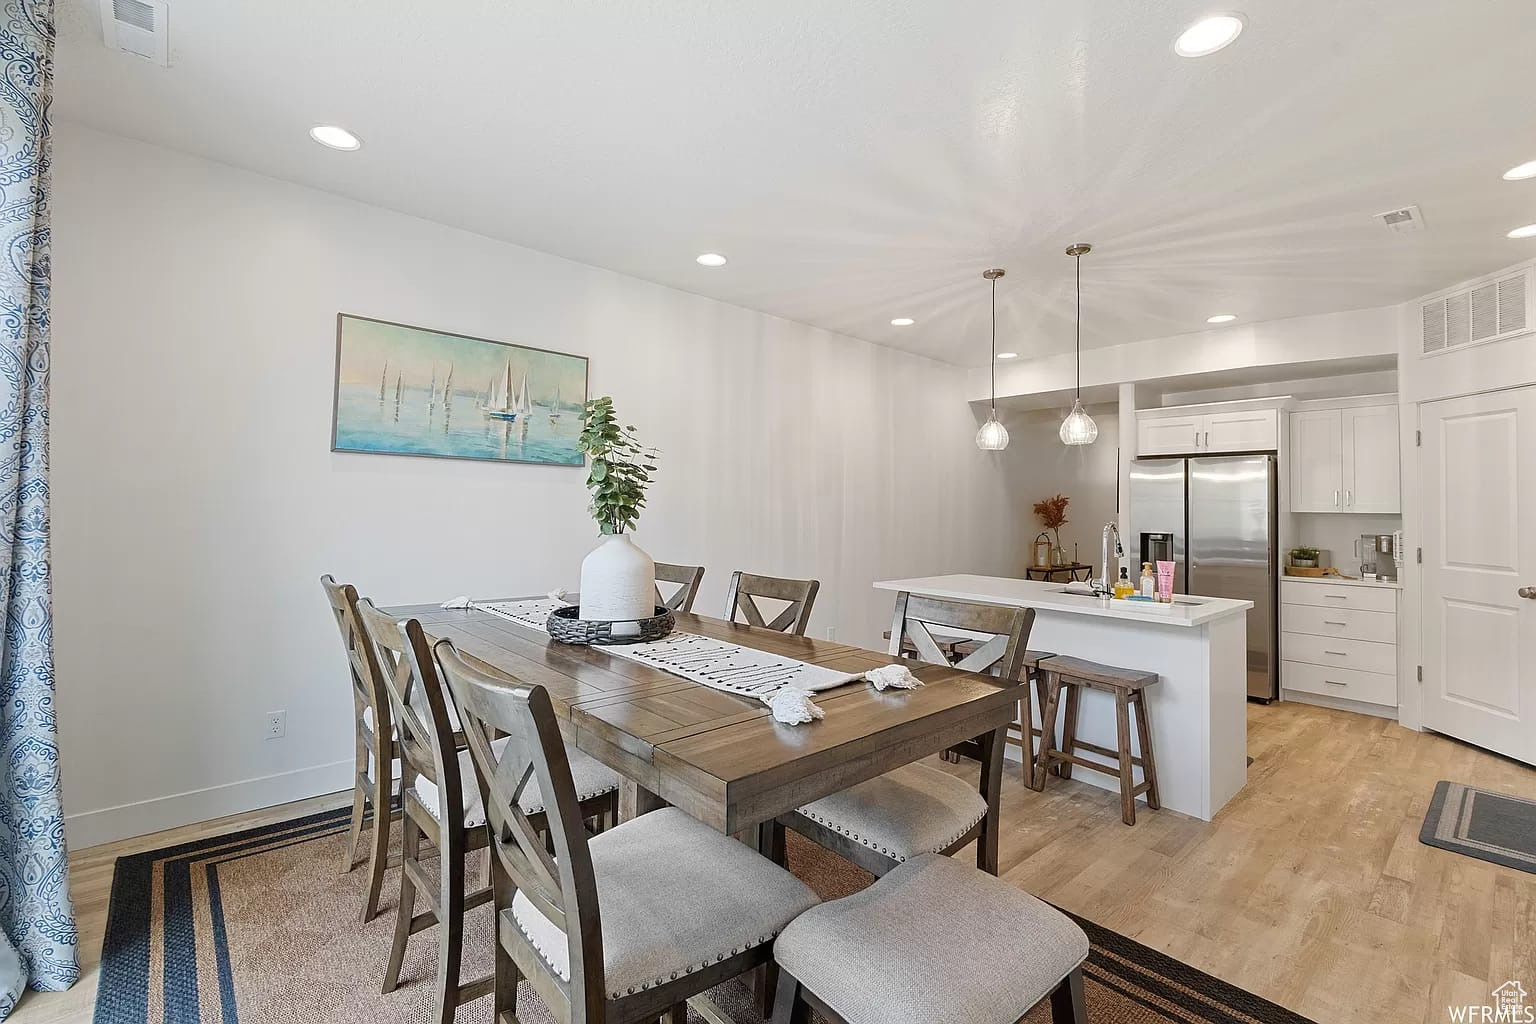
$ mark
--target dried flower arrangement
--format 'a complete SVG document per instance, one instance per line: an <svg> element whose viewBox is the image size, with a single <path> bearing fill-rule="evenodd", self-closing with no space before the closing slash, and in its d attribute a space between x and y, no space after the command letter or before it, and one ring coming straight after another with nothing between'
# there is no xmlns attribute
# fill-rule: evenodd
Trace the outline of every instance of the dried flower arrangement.
<svg viewBox="0 0 1536 1024"><path fill-rule="evenodd" d="M1033 512L1040 520L1043 526L1053 534L1057 552L1062 552L1059 530L1069 522L1066 514L1071 498L1058 494L1052 497L1036 502L1033 506Z"/></svg>

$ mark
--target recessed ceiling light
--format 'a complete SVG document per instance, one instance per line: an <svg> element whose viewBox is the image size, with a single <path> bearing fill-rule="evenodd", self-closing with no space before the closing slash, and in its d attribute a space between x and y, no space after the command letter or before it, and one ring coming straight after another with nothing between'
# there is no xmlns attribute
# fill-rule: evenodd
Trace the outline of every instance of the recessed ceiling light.
<svg viewBox="0 0 1536 1024"><path fill-rule="evenodd" d="M1504 180L1522 180L1536 178L1536 161L1530 161L1514 167L1507 171L1502 176Z"/></svg>
<svg viewBox="0 0 1536 1024"><path fill-rule="evenodd" d="M907 317L893 318L890 322L891 326L903 327L915 325L915 319Z"/></svg>
<svg viewBox="0 0 1536 1024"><path fill-rule="evenodd" d="M309 134L313 140L329 148L342 151L354 151L360 149L362 142L356 135L341 127L333 125L317 125L310 129Z"/></svg>
<svg viewBox="0 0 1536 1024"><path fill-rule="evenodd" d="M1210 324L1218 324L1231 322L1237 319L1237 316L1233 314L1218 314L1208 318L1206 322Z"/></svg>
<svg viewBox="0 0 1536 1024"><path fill-rule="evenodd" d="M1197 22L1182 33L1174 43L1174 52L1185 57L1202 57L1217 52L1235 41L1245 27L1243 16L1236 14L1221 14L1207 17Z"/></svg>
<svg viewBox="0 0 1536 1024"><path fill-rule="evenodd" d="M719 267L725 265L727 261L726 257L717 253L705 253L700 255L696 258L696 262L701 265L707 267Z"/></svg>
<svg viewBox="0 0 1536 1024"><path fill-rule="evenodd" d="M1018 353L1014 352L1003 352L997 354L996 358L1000 360L1006 360L1018 358Z"/></svg>
<svg viewBox="0 0 1536 1024"><path fill-rule="evenodd" d="M1520 239L1536 237L1536 224L1531 224L1514 229L1508 232L1507 237L1514 239Z"/></svg>

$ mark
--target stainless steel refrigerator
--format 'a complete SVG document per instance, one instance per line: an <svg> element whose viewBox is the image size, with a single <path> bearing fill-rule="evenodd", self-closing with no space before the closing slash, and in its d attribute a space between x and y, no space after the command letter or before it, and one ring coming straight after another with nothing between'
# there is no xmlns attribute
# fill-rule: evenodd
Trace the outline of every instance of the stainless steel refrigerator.
<svg viewBox="0 0 1536 1024"><path fill-rule="evenodd" d="M1277 503L1276 462L1273 454L1218 457L1139 459L1132 463L1130 486L1130 525L1136 536L1127 553L1138 560L1131 573L1137 576L1142 561L1172 560L1176 565L1174 592L1200 596L1244 599L1255 603L1248 616L1248 696L1267 702L1277 697Z"/></svg>

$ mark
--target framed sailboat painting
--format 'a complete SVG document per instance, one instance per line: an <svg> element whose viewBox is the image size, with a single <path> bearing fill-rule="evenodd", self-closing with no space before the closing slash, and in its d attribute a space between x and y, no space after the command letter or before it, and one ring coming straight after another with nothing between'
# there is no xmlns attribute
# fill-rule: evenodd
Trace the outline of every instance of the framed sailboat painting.
<svg viewBox="0 0 1536 1024"><path fill-rule="evenodd" d="M332 451L456 458L580 467L585 461L577 446L581 411L587 396L587 357L437 331L346 314L338 314Z"/></svg>

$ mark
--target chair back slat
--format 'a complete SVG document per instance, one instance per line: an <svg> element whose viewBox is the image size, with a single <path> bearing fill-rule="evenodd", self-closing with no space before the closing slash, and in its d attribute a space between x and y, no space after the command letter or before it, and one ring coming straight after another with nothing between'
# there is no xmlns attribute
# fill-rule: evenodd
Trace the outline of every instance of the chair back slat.
<svg viewBox="0 0 1536 1024"><path fill-rule="evenodd" d="M436 786L439 805L437 819L445 825L462 821L464 813L463 790L454 725L430 649L418 619L399 620L375 607L368 598L358 602L359 622L379 666L397 734L402 766L402 796L410 794L417 776L424 776Z"/></svg>
<svg viewBox="0 0 1536 1024"><path fill-rule="evenodd" d="M704 566L694 566L678 565L656 562L655 567L655 577L658 583L677 584L678 588L668 597L663 597L658 585L657 590L657 602L674 611L691 612L695 600L705 572Z"/></svg>
<svg viewBox="0 0 1536 1024"><path fill-rule="evenodd" d="M605 1000L601 927L595 879L582 815L566 751L548 693L543 687L526 685L491 676L469 663L447 639L437 642L433 656L454 699L476 767L489 824L496 867L546 917L566 934L571 982L555 980L571 999L573 1020L583 1019ZM536 779L543 798L543 824L552 852L521 807L519 799L529 782ZM499 732L507 737L499 755L490 740Z"/></svg>
<svg viewBox="0 0 1536 1024"><path fill-rule="evenodd" d="M748 625L801 636L805 633L819 588L819 581L788 579L762 576L736 571L732 576L727 602L727 619L735 623L739 611L742 620ZM770 620L766 618L761 608L756 602L757 598L787 602L787 606Z"/></svg>
<svg viewBox="0 0 1536 1024"><path fill-rule="evenodd" d="M363 637L358 614L358 594L351 584L340 584L328 574L319 578L338 627L347 658L354 695L355 710L360 723L362 708L367 707L373 711L374 728L380 736L390 736L389 705L373 650Z"/></svg>
<svg viewBox="0 0 1536 1024"><path fill-rule="evenodd" d="M1022 679L1029 637L1035 618L1035 609L939 599L902 592L897 595L891 631L889 654L900 656L904 641L909 642L921 661L944 665L951 664L935 640L934 626L941 635L945 627L972 633L991 634L954 666L969 671L986 672L1008 679Z"/></svg>

